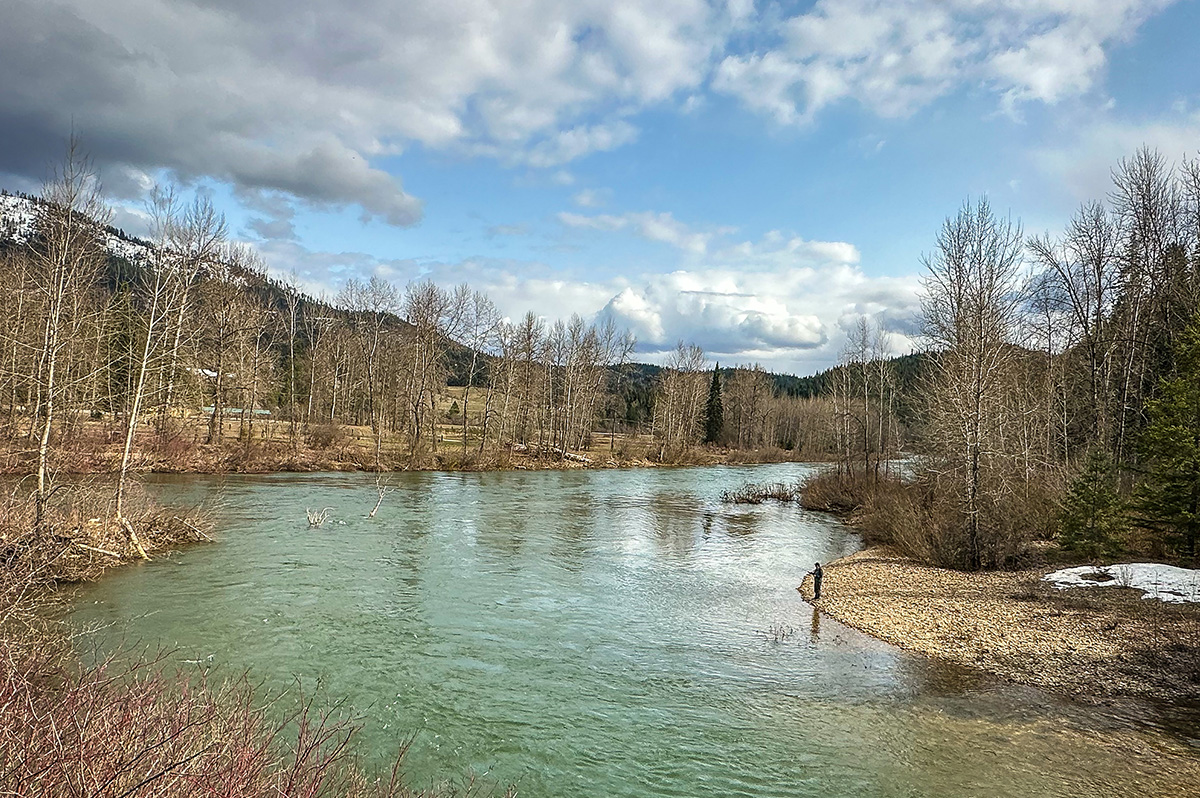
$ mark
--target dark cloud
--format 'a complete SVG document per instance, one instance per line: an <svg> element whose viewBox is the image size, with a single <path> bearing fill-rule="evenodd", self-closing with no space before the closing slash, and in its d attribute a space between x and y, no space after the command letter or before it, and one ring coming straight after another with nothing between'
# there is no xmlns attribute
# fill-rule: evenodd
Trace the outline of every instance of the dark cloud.
<svg viewBox="0 0 1200 798"><path fill-rule="evenodd" d="M213 178L242 191L277 191L317 207L360 206L364 217L404 226L420 220L422 206L387 169L412 144L494 155L507 161L549 165L628 142L636 131L616 115L701 83L718 37L709 30L713 12L703 0L684 0L662 7L634 0L582 0L578 3L532 0L517 7L495 0L412 0L401 4L388 0L190 0L0 0L0 170L40 181L74 128L120 197L135 197L163 169L187 182ZM593 38L571 35L587 29L605 32Z"/></svg>

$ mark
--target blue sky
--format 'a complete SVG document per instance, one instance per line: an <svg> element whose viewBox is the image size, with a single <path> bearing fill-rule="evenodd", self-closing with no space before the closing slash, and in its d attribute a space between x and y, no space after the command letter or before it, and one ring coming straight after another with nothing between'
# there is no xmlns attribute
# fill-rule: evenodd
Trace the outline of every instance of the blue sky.
<svg viewBox="0 0 1200 798"><path fill-rule="evenodd" d="M441 0L317 2L313 0L0 0L0 70L13 77L0 88L0 186L33 188L73 125L95 158L116 207L116 222L137 233L147 186L169 178L212 193L237 237L252 244L276 274L293 274L311 291L334 295L345 279L378 273L402 285L420 278L481 288L510 316L610 315L637 334L641 359L656 360L678 340L695 341L724 363L759 362L775 370L806 374L835 362L847 329L865 314L891 330L896 351L910 349L921 264L941 221L967 199L987 195L995 209L1022 219L1028 233L1058 232L1080 201L1103 196L1115 161L1145 142L1173 160L1200 155L1200 3L1132 0L924 0L770 3L747 0L576 0Z"/></svg>

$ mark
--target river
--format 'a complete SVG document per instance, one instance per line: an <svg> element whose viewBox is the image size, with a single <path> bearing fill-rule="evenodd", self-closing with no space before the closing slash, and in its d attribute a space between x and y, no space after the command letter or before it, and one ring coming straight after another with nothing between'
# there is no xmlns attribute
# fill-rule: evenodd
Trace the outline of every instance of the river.
<svg viewBox="0 0 1200 798"><path fill-rule="evenodd" d="M746 482L793 481L812 467L783 464L718 468L399 474L375 519L365 518L378 497L370 474L341 474L158 478L150 483L166 502L206 501L218 511L217 541L115 573L81 590L69 619L88 633L81 647L167 646L184 668L212 667L231 677L246 671L268 691L315 685L365 722L358 749L367 761L379 761L412 736L405 772L416 787L475 775L492 784L516 784L521 796L985 796L1172 795L1195 773L1196 756L1185 738L1164 734L1147 722L928 663L815 614L794 589L808 568L859 548L859 537L835 519L787 505L724 505L719 495ZM309 529L304 509L333 508L324 527Z"/></svg>

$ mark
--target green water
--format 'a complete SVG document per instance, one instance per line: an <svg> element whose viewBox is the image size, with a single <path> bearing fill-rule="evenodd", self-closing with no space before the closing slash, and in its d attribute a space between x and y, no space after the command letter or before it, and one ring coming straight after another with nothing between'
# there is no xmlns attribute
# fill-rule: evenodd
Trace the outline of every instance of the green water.
<svg viewBox="0 0 1200 798"><path fill-rule="evenodd" d="M371 476L356 474L164 479L153 483L167 501L209 500L220 510L219 542L117 573L82 592L71 616L103 650L136 643L174 648L181 665L236 675L246 669L268 689L317 684L366 722L359 749L367 760L383 760L401 740L414 736L405 771L417 786L473 774L498 784L516 783L521 796L981 796L1170 795L1197 770L1187 739L1161 733L1144 717L1118 716L934 666L814 614L794 589L810 565L857 549L857 535L829 517L778 504L731 506L719 503L720 492L748 481L791 481L808 467L787 464L735 468L398 475L376 518L365 518L377 498ZM331 520L320 530L308 529L304 508L333 507Z"/></svg>

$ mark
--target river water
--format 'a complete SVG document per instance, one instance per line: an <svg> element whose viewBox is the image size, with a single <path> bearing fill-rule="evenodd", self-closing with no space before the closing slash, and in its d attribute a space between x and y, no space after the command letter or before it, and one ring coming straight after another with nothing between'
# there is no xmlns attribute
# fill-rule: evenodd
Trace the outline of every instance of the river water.
<svg viewBox="0 0 1200 798"><path fill-rule="evenodd" d="M218 542L118 572L81 591L70 618L101 651L133 646L170 647L182 666L237 676L246 670L269 691L316 686L366 722L358 749L367 761L381 761L411 736L405 772L415 786L476 776L498 785L516 784L521 796L967 796L1188 795L1199 757L1186 736L1164 734L1146 717L1078 705L1037 691L994 684L967 671L936 666L816 615L795 590L807 569L858 548L858 536L832 518L783 505L735 506L720 504L720 493L746 482L794 481L811 467L783 465L690 469L400 474L374 520L365 517L378 498L371 475L341 474L164 478L151 483L167 502L207 501L219 511ZM309 530L304 509L333 508L325 527Z"/></svg>

